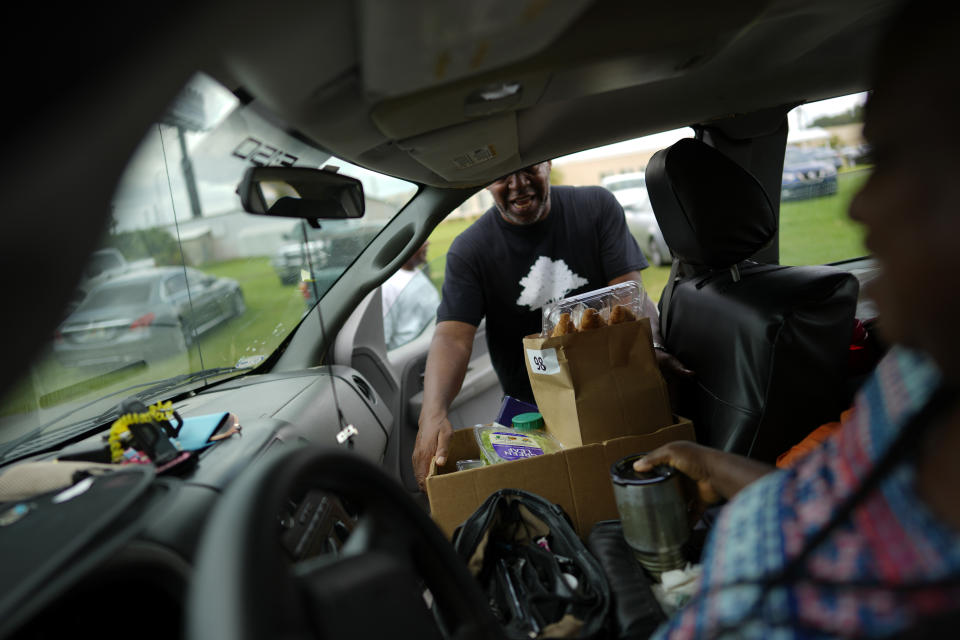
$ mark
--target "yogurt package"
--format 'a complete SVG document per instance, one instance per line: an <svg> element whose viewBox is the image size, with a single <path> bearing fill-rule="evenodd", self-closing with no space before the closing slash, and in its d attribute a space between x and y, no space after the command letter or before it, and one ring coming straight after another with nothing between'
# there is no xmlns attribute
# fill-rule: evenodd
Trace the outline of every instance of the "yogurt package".
<svg viewBox="0 0 960 640"><path fill-rule="evenodd" d="M479 426L474 428L474 432L478 446L487 464L494 464L528 458L558 451L563 448L556 438L542 430L521 430L494 424L490 426Z"/></svg>

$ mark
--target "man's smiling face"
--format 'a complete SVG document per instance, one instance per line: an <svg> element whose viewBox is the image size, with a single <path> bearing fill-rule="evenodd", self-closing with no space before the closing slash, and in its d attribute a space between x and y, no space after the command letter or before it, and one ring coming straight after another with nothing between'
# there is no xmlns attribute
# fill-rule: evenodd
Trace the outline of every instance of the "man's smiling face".
<svg viewBox="0 0 960 640"><path fill-rule="evenodd" d="M547 161L521 169L498 180L487 187L490 192L501 215L509 224L528 225L546 218L550 210L550 183L549 179L551 163Z"/></svg>

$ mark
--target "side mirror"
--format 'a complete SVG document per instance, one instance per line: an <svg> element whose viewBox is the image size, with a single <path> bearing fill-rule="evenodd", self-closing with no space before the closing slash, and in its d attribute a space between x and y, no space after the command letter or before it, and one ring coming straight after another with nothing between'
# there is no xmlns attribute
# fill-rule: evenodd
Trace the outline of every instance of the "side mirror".
<svg viewBox="0 0 960 640"><path fill-rule="evenodd" d="M312 223L320 219L335 219L358 218L364 216L365 202L362 183L355 178L324 170L301 167L252 167L247 170L237 190L244 210L253 214L306 219Z"/></svg>

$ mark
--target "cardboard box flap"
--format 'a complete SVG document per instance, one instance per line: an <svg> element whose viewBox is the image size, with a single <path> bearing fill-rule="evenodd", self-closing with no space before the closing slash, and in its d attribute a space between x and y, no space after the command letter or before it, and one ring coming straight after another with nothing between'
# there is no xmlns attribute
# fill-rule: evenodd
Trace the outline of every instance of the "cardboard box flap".
<svg viewBox="0 0 960 640"><path fill-rule="evenodd" d="M437 467L433 461L426 482L431 514L444 514L442 527L449 538L457 526L467 519L489 495L502 488L522 488L566 508L573 503L566 463L561 452L539 456L514 463L507 463L456 472L455 460L482 458L471 429L454 431L449 450L448 463L442 467Z"/></svg>

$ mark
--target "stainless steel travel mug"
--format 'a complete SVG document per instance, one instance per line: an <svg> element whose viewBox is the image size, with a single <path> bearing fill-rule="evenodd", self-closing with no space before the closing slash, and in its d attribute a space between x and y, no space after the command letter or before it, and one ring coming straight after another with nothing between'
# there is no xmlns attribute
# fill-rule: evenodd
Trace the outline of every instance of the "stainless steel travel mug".
<svg viewBox="0 0 960 640"><path fill-rule="evenodd" d="M649 472L639 473L633 469L633 463L644 454L634 454L621 459L611 467L611 478L625 538L641 565L656 576L665 571L681 568L686 564L682 548L691 534L685 499L680 484L679 472L666 465L659 465Z"/></svg>

